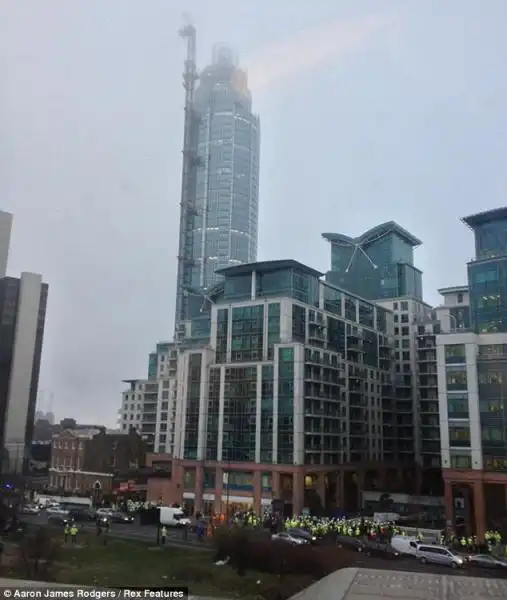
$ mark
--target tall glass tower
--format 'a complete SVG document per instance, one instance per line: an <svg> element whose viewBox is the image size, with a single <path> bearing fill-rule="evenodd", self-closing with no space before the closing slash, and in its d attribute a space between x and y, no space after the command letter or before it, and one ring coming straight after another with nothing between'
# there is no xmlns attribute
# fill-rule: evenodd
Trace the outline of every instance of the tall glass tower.
<svg viewBox="0 0 507 600"><path fill-rule="evenodd" d="M230 266L256 261L258 233L259 159L259 118L252 113L252 101L245 72L239 69L233 54L229 48L220 46L214 48L212 65L204 69L200 75L200 82L195 95L195 110L199 117L197 153L201 160L201 168L197 171L196 196L196 208L198 213L193 234L193 260L192 288L207 290L221 279L216 270Z"/></svg>

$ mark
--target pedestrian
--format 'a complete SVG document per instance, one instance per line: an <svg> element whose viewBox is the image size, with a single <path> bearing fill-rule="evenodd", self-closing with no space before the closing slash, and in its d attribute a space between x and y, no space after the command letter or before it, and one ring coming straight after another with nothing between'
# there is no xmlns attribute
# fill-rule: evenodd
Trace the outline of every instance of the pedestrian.
<svg viewBox="0 0 507 600"><path fill-rule="evenodd" d="M70 523L66 522L64 524L64 543L66 544L68 540L70 533L71 529L69 524Z"/></svg>
<svg viewBox="0 0 507 600"><path fill-rule="evenodd" d="M166 542L167 533L167 529L165 525L161 527L161 544L164 546Z"/></svg>
<svg viewBox="0 0 507 600"><path fill-rule="evenodd" d="M110 528L109 520L106 519L104 523L104 532L103 541L104 545L107 545L108 536Z"/></svg>
<svg viewBox="0 0 507 600"><path fill-rule="evenodd" d="M76 544L78 529L75 523L72 523L70 530L71 543L74 545Z"/></svg>

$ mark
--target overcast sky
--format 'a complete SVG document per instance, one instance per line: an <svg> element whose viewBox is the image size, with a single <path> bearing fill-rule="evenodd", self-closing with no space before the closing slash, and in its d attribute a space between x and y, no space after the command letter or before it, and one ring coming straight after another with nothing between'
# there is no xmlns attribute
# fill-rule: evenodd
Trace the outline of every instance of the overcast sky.
<svg viewBox="0 0 507 600"><path fill-rule="evenodd" d="M507 106L507 1L501 0L151 0L0 0L0 208L15 214L9 270L13 276L22 271L42 272L50 287L40 389L53 393L55 415L114 425L124 378L146 377L148 357L157 340L170 339L173 327L181 158L183 91L181 84L184 44L177 34L185 10L197 26L199 67L209 62L214 42L231 43L249 71L255 110L262 118L259 259L294 258L323 271L329 267L329 247L319 234L328 230L355 236L378 223L393 219L425 242L416 252L416 265L423 270L426 301L438 303L437 288L466 282L466 262L473 256L473 236L459 220L461 216L506 204Z"/></svg>

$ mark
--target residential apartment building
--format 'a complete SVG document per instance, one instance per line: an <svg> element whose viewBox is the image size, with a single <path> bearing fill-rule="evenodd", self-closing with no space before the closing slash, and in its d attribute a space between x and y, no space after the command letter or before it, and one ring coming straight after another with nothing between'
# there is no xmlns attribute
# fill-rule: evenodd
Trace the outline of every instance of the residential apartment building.
<svg viewBox="0 0 507 600"><path fill-rule="evenodd" d="M146 457L146 444L138 434L132 430L125 434L108 434L97 428L89 429L67 429L55 435L52 440L51 459L51 466L49 470L49 488L59 492L91 493L89 494L107 493L112 490L113 479L116 474L144 466Z"/></svg>
<svg viewBox="0 0 507 600"><path fill-rule="evenodd" d="M240 507L253 506L257 510L275 498L283 498L297 514L309 502L309 496L317 494L323 504L357 506L367 478L380 479L390 475L378 466L391 467L391 476L395 478L401 474L394 449L392 360L393 344L393 317L391 312L321 280L322 274L293 260L264 262L228 268L218 272L226 280L209 293L213 300L211 339L205 347L187 349L179 357L173 475L164 496L167 502L185 501L196 510L224 510L224 502Z"/></svg>
<svg viewBox="0 0 507 600"><path fill-rule="evenodd" d="M439 332L440 325L431 306L422 300L422 273L414 264L414 251L422 242L395 222L391 221L377 226L354 238L339 233L326 233L322 235L331 245L331 269L326 275L326 280L380 305L393 312L395 345L394 360L396 398L392 429L396 453L401 464L413 467L415 476L404 491L416 494L425 493L429 494L441 492L441 481L438 470L440 465L440 448L436 415L427 412L430 408L428 401L437 397L436 386L436 365L428 363L427 349L434 343L432 336Z"/></svg>
<svg viewBox="0 0 507 600"><path fill-rule="evenodd" d="M463 522L465 529L483 539L486 527L500 528L505 525L505 516L507 512L507 254L507 208L500 208L462 219L475 233L475 259L468 263L468 288L457 288L447 294L451 299L449 306L450 331L436 337L442 463L445 492L447 520L454 527Z"/></svg>
<svg viewBox="0 0 507 600"><path fill-rule="evenodd" d="M22 473L27 471L34 423L36 406L48 291L48 285L43 283L41 275L33 273L22 273L19 278L6 276L6 270L12 222L12 215L0 211L0 424L0 468L3 473Z"/></svg>
<svg viewBox="0 0 507 600"><path fill-rule="evenodd" d="M149 355L148 375L146 379L124 380L130 386L122 394L122 405L119 411L119 423L120 431L127 432L132 429L138 432L146 442L151 452L172 454L174 442L174 422L176 411L176 396L178 348L174 343L161 342L157 344L156 350Z"/></svg>

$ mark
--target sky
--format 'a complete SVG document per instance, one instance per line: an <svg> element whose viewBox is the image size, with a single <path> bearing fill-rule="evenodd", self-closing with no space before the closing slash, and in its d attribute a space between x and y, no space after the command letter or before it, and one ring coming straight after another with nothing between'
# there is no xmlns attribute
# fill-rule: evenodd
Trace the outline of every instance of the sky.
<svg viewBox="0 0 507 600"><path fill-rule="evenodd" d="M46 410L51 396L55 416L115 425L125 379L147 376L148 354L159 340L170 340L173 331L184 95L181 80L185 47L177 33L186 12L197 27L199 67L209 64L214 43L232 44L248 72L255 110L261 117L261 150L259 259L293 258L323 271L329 269L330 249L320 234L329 230L355 236L381 222L394 220L425 242L415 253L415 265L423 270L425 300L438 304L437 288L466 283L466 264L473 256L473 237L459 217L506 204L507 48L507 2L503 0L285 0L15 0L0 0L0 209L15 214L8 273L41 272L50 288L40 385Z"/></svg>

